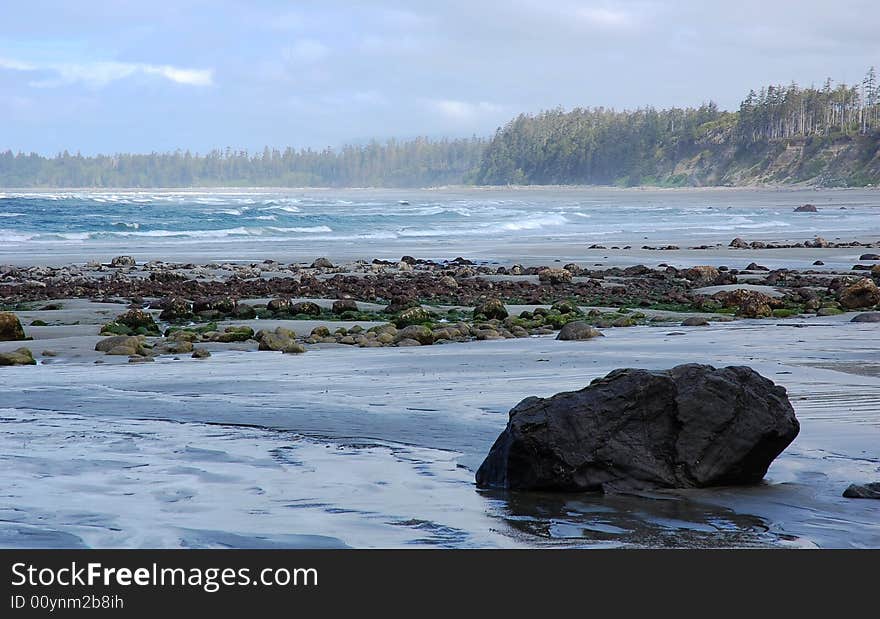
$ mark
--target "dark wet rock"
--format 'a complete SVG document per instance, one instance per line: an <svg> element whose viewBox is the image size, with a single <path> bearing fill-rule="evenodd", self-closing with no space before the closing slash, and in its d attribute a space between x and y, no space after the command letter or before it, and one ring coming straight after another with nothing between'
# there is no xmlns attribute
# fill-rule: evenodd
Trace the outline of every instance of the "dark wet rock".
<svg viewBox="0 0 880 619"><path fill-rule="evenodd" d="M256 309L251 305L245 303L241 303L236 305L236 306L232 313L232 316L237 319L243 320L247 320L252 319L256 317Z"/></svg>
<svg viewBox="0 0 880 619"><path fill-rule="evenodd" d="M190 319L193 315L193 308L191 303L187 300L181 297L169 297L161 300L158 305L162 310L159 316L160 320L171 322Z"/></svg>
<svg viewBox="0 0 880 619"><path fill-rule="evenodd" d="M854 309L870 307L880 303L880 291L871 278L863 278L851 285L845 288L840 292L839 301L840 305L847 309Z"/></svg>
<svg viewBox="0 0 880 619"><path fill-rule="evenodd" d="M22 347L13 351L0 353L0 366L36 365L36 362L30 349Z"/></svg>
<svg viewBox="0 0 880 619"><path fill-rule="evenodd" d="M234 313L238 305L236 300L228 296L219 296L199 299L193 302L193 312L198 314L204 312L216 312L222 315L229 315Z"/></svg>
<svg viewBox="0 0 880 619"><path fill-rule="evenodd" d="M396 346L401 347L419 346L423 345L418 341L410 338L404 338L396 341Z"/></svg>
<svg viewBox="0 0 880 619"><path fill-rule="evenodd" d="M812 263L812 264L816 266L822 266L825 264L824 262L820 260L817 260Z"/></svg>
<svg viewBox="0 0 880 619"><path fill-rule="evenodd" d="M775 457L798 435L799 425L785 390L748 367L715 368L707 365L687 364L663 371L636 369L617 369L580 391L559 393L549 398L528 397L511 410L509 422L476 474L477 487L529 490L598 491L704 487L758 483Z"/></svg>
<svg viewBox="0 0 880 619"><path fill-rule="evenodd" d="M709 326L709 321L703 317L693 316L686 318L683 322L682 320L681 326L691 327L700 326Z"/></svg>
<svg viewBox="0 0 880 619"><path fill-rule="evenodd" d="M729 244L729 247L743 249L749 248L749 244L741 238L737 237L732 240Z"/></svg>
<svg viewBox="0 0 880 619"><path fill-rule="evenodd" d="M290 308L290 312L295 315L321 316L322 308L317 304L313 302L296 302Z"/></svg>
<svg viewBox="0 0 880 619"><path fill-rule="evenodd" d="M753 262L746 267L746 270L753 271L770 271L770 269L766 267Z"/></svg>
<svg viewBox="0 0 880 619"><path fill-rule="evenodd" d="M850 322L863 323L875 323L880 322L880 312L867 312L856 315Z"/></svg>
<svg viewBox="0 0 880 619"><path fill-rule="evenodd" d="M603 335L600 331L588 323L581 321L571 321L562 326L556 339L564 341L574 341L591 339L597 337L602 337Z"/></svg>
<svg viewBox="0 0 880 619"><path fill-rule="evenodd" d="M282 353L287 354L301 354L307 352L307 348L303 345L297 342L293 342L287 346L282 349Z"/></svg>
<svg viewBox="0 0 880 619"><path fill-rule="evenodd" d="M806 204L796 207L793 212L816 212L818 211L817 207L811 204Z"/></svg>
<svg viewBox="0 0 880 619"><path fill-rule="evenodd" d="M197 359L203 359L211 357L211 353L207 349L201 348L197 348L193 350L191 357Z"/></svg>
<svg viewBox="0 0 880 619"><path fill-rule="evenodd" d="M493 319L502 320L508 317L508 312L504 304L500 299L494 298L485 301L474 308L474 315L481 315L489 319Z"/></svg>
<svg viewBox="0 0 880 619"><path fill-rule="evenodd" d="M874 483L860 484L851 484L843 493L843 497L858 499L880 499L880 482L872 482Z"/></svg>
<svg viewBox="0 0 880 619"><path fill-rule="evenodd" d="M112 259L110 265L112 267L131 267L136 265L134 258L130 256L117 256Z"/></svg>
<svg viewBox="0 0 880 619"><path fill-rule="evenodd" d="M332 307L332 312L335 314L342 314L349 311L354 312L360 311L356 302L354 299L341 299L333 302Z"/></svg>
<svg viewBox="0 0 880 619"><path fill-rule="evenodd" d="M880 254L868 253L864 254L862 254L859 258L859 260L868 261L880 261Z"/></svg>
<svg viewBox="0 0 880 619"><path fill-rule="evenodd" d="M27 339L21 323L18 317L12 312L0 312L0 341L19 341Z"/></svg>
<svg viewBox="0 0 880 619"><path fill-rule="evenodd" d="M386 306L385 311L391 314L396 314L401 311L410 308L420 306L419 302L415 298L406 296L395 296L390 299L390 303Z"/></svg>
<svg viewBox="0 0 880 619"><path fill-rule="evenodd" d="M335 268L333 264L328 258L324 257L320 257L313 261L310 268L325 268L330 269Z"/></svg>

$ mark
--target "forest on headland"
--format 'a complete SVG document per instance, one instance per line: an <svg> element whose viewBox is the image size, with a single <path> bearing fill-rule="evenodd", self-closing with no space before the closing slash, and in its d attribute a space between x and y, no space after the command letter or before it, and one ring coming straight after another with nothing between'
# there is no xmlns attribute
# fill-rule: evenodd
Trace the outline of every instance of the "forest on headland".
<svg viewBox="0 0 880 619"><path fill-rule="evenodd" d="M873 67L859 85L833 84L829 78L821 87L769 86L749 93L736 111L722 111L713 102L690 108L618 110L603 108L556 109L515 117L489 138L388 140L334 149L264 149L258 153L229 149L197 154L189 152L84 156L65 151L49 158L35 153L0 152L0 187L179 187L202 186L359 187L413 187L458 184L497 185L522 184L592 184L626 186L703 186L801 183L822 186L864 186L880 184L880 85Z"/></svg>

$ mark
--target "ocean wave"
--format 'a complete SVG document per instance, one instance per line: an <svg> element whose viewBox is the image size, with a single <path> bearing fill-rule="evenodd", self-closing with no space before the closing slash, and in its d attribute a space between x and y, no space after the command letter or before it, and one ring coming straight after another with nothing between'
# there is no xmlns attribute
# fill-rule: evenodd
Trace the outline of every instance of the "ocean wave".
<svg viewBox="0 0 880 619"><path fill-rule="evenodd" d="M8 218L21 217L26 215L23 213L11 212L0 212L0 217L4 218Z"/></svg>
<svg viewBox="0 0 880 619"><path fill-rule="evenodd" d="M536 216L527 218L519 221L506 223L501 225L500 229L507 231L535 230L547 227L562 226L571 222L564 216L556 214L550 214L548 215Z"/></svg>

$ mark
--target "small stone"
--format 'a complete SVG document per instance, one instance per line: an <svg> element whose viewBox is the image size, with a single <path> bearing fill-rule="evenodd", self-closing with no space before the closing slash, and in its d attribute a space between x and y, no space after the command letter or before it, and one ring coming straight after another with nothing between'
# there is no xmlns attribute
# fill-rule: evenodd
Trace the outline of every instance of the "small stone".
<svg viewBox="0 0 880 619"><path fill-rule="evenodd" d="M880 500L880 482L872 482L874 483L860 484L852 484L843 492L843 496L847 498L864 499L876 499Z"/></svg>

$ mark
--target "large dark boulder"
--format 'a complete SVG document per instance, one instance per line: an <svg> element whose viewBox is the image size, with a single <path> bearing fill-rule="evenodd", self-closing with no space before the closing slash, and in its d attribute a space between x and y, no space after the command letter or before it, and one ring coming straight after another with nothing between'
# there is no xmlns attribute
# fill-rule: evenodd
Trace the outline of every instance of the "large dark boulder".
<svg viewBox="0 0 880 619"><path fill-rule="evenodd" d="M509 422L477 472L475 481L480 488L534 489L564 491L607 491L658 488L685 488L756 483L762 479L773 459L795 439L800 427L784 389L747 367L715 368L707 365L685 364L668 370L618 369L578 391L560 393L548 398L528 397L511 410Z"/></svg>

